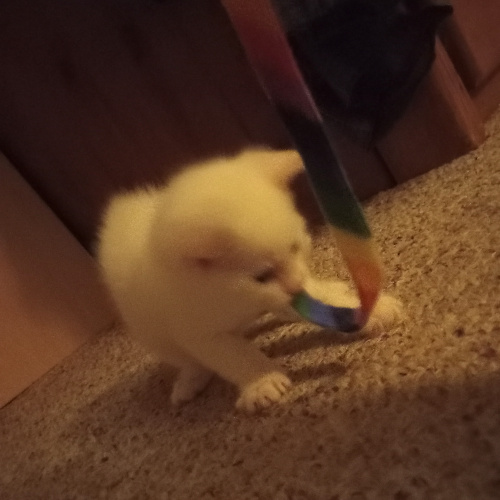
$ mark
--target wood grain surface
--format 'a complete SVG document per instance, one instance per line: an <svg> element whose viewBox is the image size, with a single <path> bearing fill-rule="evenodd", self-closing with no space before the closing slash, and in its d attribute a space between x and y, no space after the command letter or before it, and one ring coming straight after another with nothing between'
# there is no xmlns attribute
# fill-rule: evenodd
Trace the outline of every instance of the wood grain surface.
<svg viewBox="0 0 500 500"><path fill-rule="evenodd" d="M160 181L189 162L217 154L235 152L249 144L264 144L278 148L290 146L288 135L258 83L223 9L217 0L3 0L0 5L0 148L28 181L85 246L92 247L103 207L112 193L146 183ZM421 87L404 117L378 147L368 151L340 136L335 136L337 149L358 196L364 198L437 166L475 146L482 140L482 126L466 93L441 49L432 75ZM303 199L312 204L309 192ZM299 191L308 192L305 184Z"/></svg>
<svg viewBox="0 0 500 500"><path fill-rule="evenodd" d="M85 342L114 324L117 316L102 286L94 261L4 157L0 155L0 384L0 408Z"/></svg>
<svg viewBox="0 0 500 500"><path fill-rule="evenodd" d="M447 49L462 78L468 89L472 91L478 89L486 83L500 67L500 0L453 0L454 14L447 22L443 34Z"/></svg>

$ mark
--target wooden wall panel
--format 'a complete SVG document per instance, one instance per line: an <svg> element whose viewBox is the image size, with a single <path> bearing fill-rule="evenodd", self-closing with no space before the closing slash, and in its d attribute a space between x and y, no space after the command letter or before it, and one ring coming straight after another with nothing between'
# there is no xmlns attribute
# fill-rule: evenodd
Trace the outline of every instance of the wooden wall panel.
<svg viewBox="0 0 500 500"><path fill-rule="evenodd" d="M252 142L284 148L290 142L285 130L259 86L219 0L3 0L0 5L0 147L79 239L90 248L104 203L114 191L161 179L188 162L218 153L231 153ZM477 145L482 139L482 128L469 99L443 51L439 47L438 61L431 76L418 92L406 115L376 149L368 152L337 135L338 150L357 194L363 198L394 185L394 179L401 181L438 166Z"/></svg>
<svg viewBox="0 0 500 500"><path fill-rule="evenodd" d="M500 102L500 68L487 82L487 83L474 93L472 97L480 115L484 121L488 120L494 112L498 109Z"/></svg>
<svg viewBox="0 0 500 500"><path fill-rule="evenodd" d="M454 15L448 20L443 34L446 46L464 82L469 90L479 89L500 67L500 0L453 0Z"/></svg>
<svg viewBox="0 0 500 500"><path fill-rule="evenodd" d="M0 9L0 146L79 238L86 243L91 241L104 202L113 190L162 178L184 163L215 153L235 151L250 142L265 142L275 145L285 145L287 137L256 81L228 25L223 11L216 0L198 0L192 5L181 0L165 2L110 0L3 0Z"/></svg>
<svg viewBox="0 0 500 500"><path fill-rule="evenodd" d="M474 103L464 87L442 45L438 43L436 47L436 59L430 73L416 92L406 112L386 137L379 141L377 148L389 169L398 183L402 182L435 168L478 146L485 138L484 127Z"/></svg>
<svg viewBox="0 0 500 500"><path fill-rule="evenodd" d="M100 281L95 263L87 253L0 153L0 375L0 407L5 404L90 338L111 327L118 317Z"/></svg>
<svg viewBox="0 0 500 500"><path fill-rule="evenodd" d="M335 149L347 175L351 185L357 196L361 199L366 199L381 191L391 188L396 184L394 176L375 147L367 148L361 146L348 137L344 135L337 130L332 129L329 132L335 144Z"/></svg>
<svg viewBox="0 0 500 500"><path fill-rule="evenodd" d="M262 99L263 93L248 65L247 59L227 16L218 0L204 1L177 2L173 4L173 15L181 25L185 37L192 49L192 63L198 73L198 78L209 79L219 98L218 105L222 103L230 108L238 119L252 143L270 145L277 148L289 147L289 139L284 127L272 109L267 99ZM253 84L249 86L249 78L253 80ZM193 23L197 18L199 22Z"/></svg>

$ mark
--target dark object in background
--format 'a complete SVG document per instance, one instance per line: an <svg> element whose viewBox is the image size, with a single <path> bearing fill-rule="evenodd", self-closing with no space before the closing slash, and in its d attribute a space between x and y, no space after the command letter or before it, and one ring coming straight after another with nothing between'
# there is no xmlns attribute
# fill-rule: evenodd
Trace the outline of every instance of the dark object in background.
<svg viewBox="0 0 500 500"><path fill-rule="evenodd" d="M333 0L329 1L273 0L284 22L290 42L302 72L327 124L331 123L357 141L369 145L385 134L405 109L417 86L429 70L434 59L435 36L439 25L452 11L452 7L447 3L429 0Z"/></svg>

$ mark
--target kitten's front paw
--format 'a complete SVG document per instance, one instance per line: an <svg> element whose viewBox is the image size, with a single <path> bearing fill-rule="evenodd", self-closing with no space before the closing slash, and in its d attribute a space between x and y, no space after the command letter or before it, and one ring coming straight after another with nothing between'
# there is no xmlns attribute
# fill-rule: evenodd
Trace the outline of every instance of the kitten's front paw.
<svg viewBox="0 0 500 500"><path fill-rule="evenodd" d="M181 371L177 379L174 384L170 398L171 402L175 407L190 401L201 392L202 392L212 377L212 373L209 371L201 368L195 371L191 370Z"/></svg>
<svg viewBox="0 0 500 500"><path fill-rule="evenodd" d="M379 299L364 329L366 331L372 333L379 333L382 329L391 327L404 320L403 304L397 299L387 294L382 294Z"/></svg>
<svg viewBox="0 0 500 500"><path fill-rule="evenodd" d="M267 374L252 382L243 388L242 392L236 404L237 408L252 414L259 409L267 407L273 403L278 401L281 397L291 386L291 381L287 376L280 372L273 372Z"/></svg>

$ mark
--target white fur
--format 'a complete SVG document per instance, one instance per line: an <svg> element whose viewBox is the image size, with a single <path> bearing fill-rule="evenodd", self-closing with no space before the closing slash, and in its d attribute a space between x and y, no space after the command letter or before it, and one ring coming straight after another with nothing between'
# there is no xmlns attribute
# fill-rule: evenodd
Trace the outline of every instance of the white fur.
<svg viewBox="0 0 500 500"><path fill-rule="evenodd" d="M323 286L309 275L307 264L311 247L304 221L294 207L287 183L302 169L299 156L294 151L278 152L254 149L233 158L219 158L192 166L172 179L168 184L119 195L112 200L104 216L98 253L104 276L130 333L156 353L161 360L180 370L170 398L175 405L190 400L206 386L213 371L241 389L237 407L250 412L278 400L291 384L284 371L242 336L246 327L265 312L291 311L290 302L292 295L304 288L317 292ZM341 302L347 293L330 283Z"/></svg>

